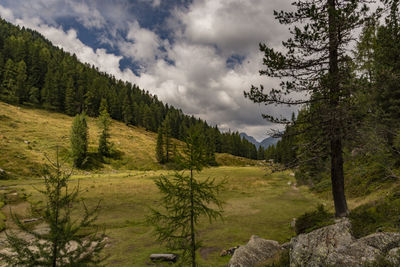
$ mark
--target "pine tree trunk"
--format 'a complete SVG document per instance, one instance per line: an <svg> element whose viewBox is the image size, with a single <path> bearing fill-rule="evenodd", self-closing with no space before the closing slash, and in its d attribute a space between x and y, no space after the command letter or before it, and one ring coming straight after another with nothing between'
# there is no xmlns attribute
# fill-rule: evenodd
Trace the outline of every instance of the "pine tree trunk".
<svg viewBox="0 0 400 267"><path fill-rule="evenodd" d="M342 144L341 139L337 138L331 141L331 172L332 190L334 201L335 209L335 213L336 217L345 217L348 212L344 189L344 180L343 165L342 148Z"/></svg>
<svg viewBox="0 0 400 267"><path fill-rule="evenodd" d="M342 152L342 138L340 126L339 109L338 111L340 95L339 73L338 62L338 52L339 38L337 17L335 0L328 0L329 30L329 70L330 80L329 84L330 98L331 125L330 134L331 156L331 170L332 192L334 201L336 217L342 217L346 216L348 211L347 206L344 189L343 157Z"/></svg>

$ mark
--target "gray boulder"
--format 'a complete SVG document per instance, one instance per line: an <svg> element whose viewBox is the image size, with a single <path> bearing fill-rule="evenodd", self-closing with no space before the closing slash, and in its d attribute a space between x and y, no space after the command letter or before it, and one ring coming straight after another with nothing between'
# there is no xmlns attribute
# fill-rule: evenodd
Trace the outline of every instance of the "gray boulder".
<svg viewBox="0 0 400 267"><path fill-rule="evenodd" d="M394 265L400 265L400 247L396 247L398 248L394 248L389 251L386 256L386 260L393 264Z"/></svg>
<svg viewBox="0 0 400 267"><path fill-rule="evenodd" d="M291 239L290 266L307 266L311 267L324 266L344 266L355 267L362 266L366 264L374 262L379 256L392 255L390 259L394 262L396 258L395 252L391 250L400 246L400 233L376 233L356 240L351 234L351 225L349 220L345 218L338 220L336 224L321 228L307 234L303 234Z"/></svg>
<svg viewBox="0 0 400 267"><path fill-rule="evenodd" d="M336 224L327 226L323 228L318 229L307 234L301 234L291 240L291 245L290 258L291 266L319 266L327 261L328 256L338 249L346 247L354 241L354 239L350 232L351 225L348 219L344 219L337 222Z"/></svg>
<svg viewBox="0 0 400 267"><path fill-rule="evenodd" d="M400 243L400 233L390 232L381 232L379 233L375 233L359 239L358 238L357 242L360 243L373 247L384 253L386 253L392 249L398 247Z"/></svg>
<svg viewBox="0 0 400 267"><path fill-rule="evenodd" d="M235 251L228 265L230 267L251 267L257 264L265 261L274 257L281 251L281 247L277 241L263 239L255 235L252 235L247 245L241 246L237 249Z"/></svg>

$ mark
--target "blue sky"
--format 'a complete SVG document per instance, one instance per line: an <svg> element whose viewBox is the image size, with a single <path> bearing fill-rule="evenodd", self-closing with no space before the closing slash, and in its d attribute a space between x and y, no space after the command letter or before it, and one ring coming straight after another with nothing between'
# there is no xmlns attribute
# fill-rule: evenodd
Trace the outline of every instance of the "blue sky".
<svg viewBox="0 0 400 267"><path fill-rule="evenodd" d="M1 0L0 5L0 16L13 23L37 30L56 45L76 55L81 61L90 63L120 79L127 80L156 95L165 102L180 108L187 114L198 116L212 124L217 124L223 130L243 131L259 140L265 138L267 130L273 126L261 118L262 113L279 114L290 117L291 110L283 107L256 105L243 97L243 91L249 89L251 85L264 84L267 89L277 85L277 81L259 76L258 72L262 67L262 56L258 49L258 44L262 42L279 49L281 42L288 37L287 30L276 22L273 17L273 9L289 9L291 1L285 0L117 0L38 0L34 1L16 0Z"/></svg>

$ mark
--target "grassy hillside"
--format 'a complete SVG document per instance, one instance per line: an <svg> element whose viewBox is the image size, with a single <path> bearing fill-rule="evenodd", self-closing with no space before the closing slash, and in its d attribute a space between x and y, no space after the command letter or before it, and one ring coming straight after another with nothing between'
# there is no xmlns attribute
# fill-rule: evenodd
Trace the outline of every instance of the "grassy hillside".
<svg viewBox="0 0 400 267"><path fill-rule="evenodd" d="M3 154L0 158L0 167L15 177L27 177L38 176L40 168L46 162L45 155L54 155L56 145L61 148L61 155L70 163L68 159L70 144L70 130L73 118L63 114L25 107L19 107L0 102L0 150ZM89 132L89 161L88 168L82 171L76 170L77 173L96 172L102 173L118 170L157 170L165 168L156 162L155 154L156 134L139 127L129 126L117 121L113 121L111 129L111 141L114 145L115 157L102 160L98 157L97 152L99 130L95 118L88 118ZM226 154L219 154L216 161L221 165L245 166L259 164L255 161Z"/></svg>
<svg viewBox="0 0 400 267"><path fill-rule="evenodd" d="M13 174L20 176L26 176L35 175L42 164L46 162L44 154L54 154L54 150L57 145L61 148L62 153L67 159L70 143L69 138L72 121L72 117L58 113L53 113L48 111L23 107L17 107L0 102L0 150L4 153L0 160L0 167ZM118 156L114 159L108 159L103 164L97 157L97 149L99 130L95 118L89 118L88 122L89 130L89 148L91 164L92 169L104 170L115 169L136 169L140 170L157 169L162 168L156 161L154 153L156 137L154 133L145 131L144 129L136 127L129 127L120 122L114 121L111 128L111 141Z"/></svg>

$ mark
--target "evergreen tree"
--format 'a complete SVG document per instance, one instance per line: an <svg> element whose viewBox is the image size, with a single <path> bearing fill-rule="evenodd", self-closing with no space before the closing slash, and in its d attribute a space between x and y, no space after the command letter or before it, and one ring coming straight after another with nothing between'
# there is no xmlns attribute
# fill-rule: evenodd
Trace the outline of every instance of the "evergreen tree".
<svg viewBox="0 0 400 267"><path fill-rule="evenodd" d="M215 144L215 140L213 128L208 128L210 129L205 128L207 129L204 129L205 135L205 146L206 162L207 164L212 166L216 166L217 164L215 157L215 150L216 152Z"/></svg>
<svg viewBox="0 0 400 267"><path fill-rule="evenodd" d="M143 115L143 124L144 128L148 131L153 130L155 124L153 114L148 105L146 105L144 106Z"/></svg>
<svg viewBox="0 0 400 267"><path fill-rule="evenodd" d="M400 128L400 124L398 119L400 115L400 31L399 18L400 20L399 4L398 0L385 1L385 7L389 10L389 13L385 20L385 25L378 27L376 45L374 53L374 71L376 76L374 86L376 93L375 95L378 108L377 113L379 114L379 118L377 122L386 126L385 134L385 138L388 144L392 147L396 133L396 130Z"/></svg>
<svg viewBox="0 0 400 267"><path fill-rule="evenodd" d="M264 148L260 145L257 152L257 159L260 160L264 160L264 157L265 153Z"/></svg>
<svg viewBox="0 0 400 267"><path fill-rule="evenodd" d="M293 37L282 43L286 50L285 53L276 51L264 44L260 44L260 49L264 54L263 63L267 69L259 71L261 75L284 79L280 84L280 89L272 89L267 95L263 91L263 86L257 87L253 86L245 95L257 103L297 105L313 105L318 112L309 114L305 123L321 128L324 133L325 141L329 141L329 151L331 162L331 171L332 191L337 217L346 216L348 212L344 189L343 154L343 138L351 128L351 119L346 116L351 105L350 100L351 95L349 81L349 76L351 60L346 52L351 38L352 31L363 24L367 9L366 0L353 1L321 0L293 1L296 11L288 12L281 11L273 13L281 24L295 25L291 31ZM310 99L294 99L290 97L295 91L310 95ZM274 122L289 123L288 119L277 119L270 115L264 115L264 117Z"/></svg>
<svg viewBox="0 0 400 267"><path fill-rule="evenodd" d="M190 173L176 173L173 178L162 176L155 183L163 195L162 201L162 205L165 209L164 213L153 209L149 222L155 226L155 230L159 241L165 242L170 249L183 251L180 260L184 266L190 265L196 267L196 250L200 248L200 243L197 239L197 235L196 228L199 223L199 218L204 215L211 221L216 219L222 215L221 201L217 197L218 192L222 189L222 183L216 183L214 179L209 178L203 181L196 180L193 172L200 172L206 163L204 141L199 127L191 127L188 132L188 136L185 143L184 154L181 158L181 163ZM215 205L216 208L210 208L209 205Z"/></svg>
<svg viewBox="0 0 400 267"><path fill-rule="evenodd" d="M40 90L36 87L31 87L29 91L29 102L30 102L34 104L39 104L40 102Z"/></svg>
<svg viewBox="0 0 400 267"><path fill-rule="evenodd" d="M3 76L3 80L1 86L1 91L0 91L3 96L2 98L10 102L16 102L15 92L17 91L16 73L17 73L16 67L12 59L8 59L5 64Z"/></svg>
<svg viewBox="0 0 400 267"><path fill-rule="evenodd" d="M162 129L164 137L165 151L165 162L167 162L167 163L171 160L172 144L171 135L172 137L171 122L170 116L168 113L162 125Z"/></svg>
<svg viewBox="0 0 400 267"><path fill-rule="evenodd" d="M102 99L100 107L99 124L99 128L101 129L101 133L99 139L99 145L98 150L101 156L109 156L110 154L110 144L109 140L110 136L110 132L109 134L111 124L111 120L110 116L108 112L108 107L107 103L105 99Z"/></svg>
<svg viewBox="0 0 400 267"><path fill-rule="evenodd" d="M131 123L132 123L133 118L133 114L131 100L129 96L130 95L126 95L123 101L122 108L122 117L125 124L127 125Z"/></svg>
<svg viewBox="0 0 400 267"><path fill-rule="evenodd" d="M72 156L73 162L75 167L81 168L84 164L87 157L88 143L88 128L86 119L86 115L85 113L79 114L75 116L72 126L71 131L71 144Z"/></svg>
<svg viewBox="0 0 400 267"><path fill-rule="evenodd" d="M65 111L67 115L73 116L77 114L78 110L76 98L76 92L73 79L70 77L67 82L66 86L65 101Z"/></svg>
<svg viewBox="0 0 400 267"><path fill-rule="evenodd" d="M28 100L27 78L27 71L25 62L22 60L17 64L16 75L16 90L15 94L17 98L19 103L21 104L27 100Z"/></svg>
<svg viewBox="0 0 400 267"><path fill-rule="evenodd" d="M163 164L164 162L164 153L163 140L163 136L162 127L159 127L157 136L156 153L156 158L159 163Z"/></svg>
<svg viewBox="0 0 400 267"><path fill-rule="evenodd" d="M76 205L80 191L78 186L72 189L69 186L69 179L72 173L66 173L62 171L62 167L58 159L58 151L57 149L56 161L51 163L50 167L46 169L44 180L45 190L38 190L43 197L46 204L43 207L35 206L32 210L34 216L40 216L45 224L49 226L49 233L37 233L19 219L16 215L12 213L12 218L19 231L32 237L28 239L21 237L21 235L11 231L6 231L6 245L10 250L11 253L1 253L0 257L10 266L97 266L103 259L98 255L105 245L104 238L106 236L95 231L86 230L91 228L96 219L99 206L91 211L84 205L83 210L83 214L79 221L72 217L72 209L76 210Z"/></svg>

